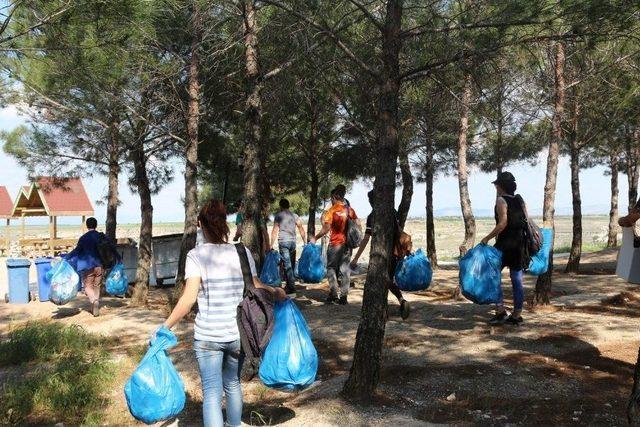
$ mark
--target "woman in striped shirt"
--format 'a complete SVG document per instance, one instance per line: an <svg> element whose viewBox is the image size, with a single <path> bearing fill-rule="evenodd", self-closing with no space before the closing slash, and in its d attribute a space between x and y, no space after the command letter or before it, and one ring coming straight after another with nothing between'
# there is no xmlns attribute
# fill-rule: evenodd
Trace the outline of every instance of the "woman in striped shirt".
<svg viewBox="0 0 640 427"><path fill-rule="evenodd" d="M206 242L188 252L185 269L185 290L173 311L166 321L164 326L171 328L189 312L196 300L198 304L198 313L196 317L194 331L194 347L199 366L203 392L203 417L205 427L216 427L225 425L222 413L222 401L223 391L226 396L227 426L241 426L242 394L240 380L242 361L240 354L240 338L236 317L236 309L243 297L244 284L241 266L237 251L234 245L228 243L229 229L226 220L226 208L220 201L212 200L203 206L198 217L199 225L203 231ZM283 289L270 287L261 283L258 278L253 258L247 248L247 253L254 284L258 288L268 289L279 300L284 299L285 295Z"/></svg>

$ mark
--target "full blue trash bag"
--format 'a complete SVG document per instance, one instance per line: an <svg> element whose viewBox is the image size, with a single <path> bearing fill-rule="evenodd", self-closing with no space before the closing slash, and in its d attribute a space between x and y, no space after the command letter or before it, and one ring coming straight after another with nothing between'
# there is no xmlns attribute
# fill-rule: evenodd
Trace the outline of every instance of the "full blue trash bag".
<svg viewBox="0 0 640 427"><path fill-rule="evenodd" d="M468 251L466 255L459 261L459 278L462 294L468 299L477 304L486 304L497 303L499 300L501 281L502 259L502 253L497 249L491 246L480 244Z"/></svg>
<svg viewBox="0 0 640 427"><path fill-rule="evenodd" d="M260 276L260 281L271 286L280 286L282 281L281 279L279 266L281 259L280 255L276 250L272 250L267 253L265 258Z"/></svg>
<svg viewBox="0 0 640 427"><path fill-rule="evenodd" d="M401 290L408 291L417 291L427 289L431 283L433 273L431 265L429 260L420 248L416 253L404 257L397 265L395 273L395 279L396 283Z"/></svg>
<svg viewBox="0 0 640 427"><path fill-rule="evenodd" d="M106 281L106 291L111 295L116 296L120 296L125 294L128 288L128 278L125 271L123 263L117 263L111 270L108 275Z"/></svg>
<svg viewBox="0 0 640 427"><path fill-rule="evenodd" d="M326 276L326 271L324 263L322 259L321 246L310 243L307 243L304 247L298 263L297 270L298 276L304 283L318 283Z"/></svg>
<svg viewBox="0 0 640 427"><path fill-rule="evenodd" d="M50 292L50 301L57 305L64 305L76 297L78 290L78 284L80 280L78 273L73 268L66 260L62 259L63 260L52 260L52 268L47 273L47 277L50 281L51 285Z"/></svg>
<svg viewBox="0 0 640 427"><path fill-rule="evenodd" d="M541 275L547 272L549 265L549 261L553 240L553 229L547 228L541 228L542 238L542 245L540 249L531 259L527 272L533 275Z"/></svg>
<svg viewBox="0 0 640 427"><path fill-rule="evenodd" d="M302 315L292 300L288 299L282 302L276 302L274 310L274 331L262 358L259 371L259 377L267 387L290 391L303 389L311 385L315 380L318 367L318 355L312 341L309 329Z"/></svg>
<svg viewBox="0 0 640 427"><path fill-rule="evenodd" d="M156 333L156 337L152 342L146 354L126 384L124 390L126 399L130 412L134 418L147 424L151 424L177 416L184 408L186 398L183 382L167 354L167 350L177 344L177 338L170 330L163 326Z"/></svg>

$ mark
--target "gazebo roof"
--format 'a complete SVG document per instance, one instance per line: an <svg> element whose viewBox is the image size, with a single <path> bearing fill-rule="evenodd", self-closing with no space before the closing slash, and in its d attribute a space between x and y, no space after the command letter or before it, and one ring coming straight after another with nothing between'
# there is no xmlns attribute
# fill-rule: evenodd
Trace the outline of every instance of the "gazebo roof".
<svg viewBox="0 0 640 427"><path fill-rule="evenodd" d="M28 216L90 216L94 214L94 210L80 178L41 177L29 186L22 187L13 205L12 217Z"/></svg>
<svg viewBox="0 0 640 427"><path fill-rule="evenodd" d="M0 186L0 218L10 218L12 214L13 210L13 203L9 194L5 186Z"/></svg>

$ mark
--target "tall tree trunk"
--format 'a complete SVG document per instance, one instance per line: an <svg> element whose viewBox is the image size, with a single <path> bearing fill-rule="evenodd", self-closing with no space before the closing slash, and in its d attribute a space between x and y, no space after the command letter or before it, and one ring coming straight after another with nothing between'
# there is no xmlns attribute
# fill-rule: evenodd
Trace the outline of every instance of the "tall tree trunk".
<svg viewBox="0 0 640 427"><path fill-rule="evenodd" d="M572 241L570 253L565 272L568 273L578 273L579 269L582 250L582 220L580 182L580 143L578 140L580 109L580 105L578 100L574 100L572 123L572 127L569 142L572 200L573 217L572 218Z"/></svg>
<svg viewBox="0 0 640 427"><path fill-rule="evenodd" d="M638 186L640 174L640 131L635 134L636 139L628 141L626 149L626 154L627 160L626 164L628 184L628 209L630 210L635 204L638 199Z"/></svg>
<svg viewBox="0 0 640 427"><path fill-rule="evenodd" d="M410 208L413 194L413 178L408 155L407 143L405 142L399 153L399 164L403 186L401 200L398 209L400 227L404 229Z"/></svg>
<svg viewBox="0 0 640 427"><path fill-rule="evenodd" d="M349 376L343 388L343 395L352 399L369 401L374 393L379 380L384 335L385 331L388 287L391 282L389 268L391 260L394 229L393 211L394 207L395 176L399 147L398 124L399 92L400 86L399 55L401 47L401 36L402 0L389 0L386 4L386 14L382 37L382 74L379 86L377 139L379 143L374 186L376 193L372 208L377 212L374 220L370 262L365 287L360 321L356 337L353 362Z"/></svg>
<svg viewBox="0 0 640 427"><path fill-rule="evenodd" d="M433 141L428 137L426 144L426 159L425 172L426 194L426 234L427 256L429 257L433 269L438 267L435 236L434 207L433 202L434 170L435 169L433 160L434 152Z"/></svg>
<svg viewBox="0 0 640 427"><path fill-rule="evenodd" d="M572 226L573 224L572 237L572 242L569 257L566 268L566 273L578 273L579 269L582 250L582 222L581 199L579 175L580 168L579 163L579 148L572 148L570 151L572 202L573 211Z"/></svg>
<svg viewBox="0 0 640 427"><path fill-rule="evenodd" d="M185 148L185 198L184 202L185 214L185 222L179 257L176 284L173 295L176 302L182 294L184 283L186 258L189 251L195 247L197 230L198 202L197 172L199 136L200 95L200 79L199 75L200 67L198 51L202 39L201 27L201 17L199 1L195 0L193 4L192 17L192 36L188 77L188 94L187 127L188 139Z"/></svg>
<svg viewBox="0 0 640 427"><path fill-rule="evenodd" d="M245 58L245 90L246 96L244 117L245 121L245 140L243 164L244 168L244 189L243 193L244 213L242 243L249 248L259 270L263 254L263 245L260 224L261 210L265 188L262 174L263 170L262 139L262 100L261 96L262 86L258 58L258 27L254 0L243 0L243 7Z"/></svg>
<svg viewBox="0 0 640 427"><path fill-rule="evenodd" d="M610 205L609 220L608 233L607 248L618 247L618 233L619 229L618 222L618 199L619 195L618 180L618 153L612 153L610 157L611 185L611 194Z"/></svg>
<svg viewBox="0 0 640 427"><path fill-rule="evenodd" d="M464 86L461 100L460 123L459 121L457 168L460 202L465 230L465 238L460 248L460 255L463 256L474 245L475 241L476 228L475 219L472 211L471 202L468 189L468 167L467 163L468 143L469 116L472 91L472 81L470 73L466 73L464 79Z"/></svg>
<svg viewBox="0 0 640 427"><path fill-rule="evenodd" d="M316 105L312 104L312 117L310 129L310 171L311 181L309 199L309 211L307 229L308 238L316 234L316 214L318 206L319 177L318 168L318 142L318 117Z"/></svg>
<svg viewBox="0 0 640 427"><path fill-rule="evenodd" d="M634 369L633 378L633 383L632 392L628 403L627 410L627 414L629 425L636 427L640 426L640 349L638 353L638 358Z"/></svg>
<svg viewBox="0 0 640 427"><path fill-rule="evenodd" d="M118 154L120 153L117 131L113 125L110 130L110 140L111 150L109 159L107 207L105 227L105 234L114 242L116 241L117 217L117 211L119 203L119 191L118 187L119 183L120 166L119 162L120 160Z"/></svg>
<svg viewBox="0 0 640 427"><path fill-rule="evenodd" d="M565 50L563 42L556 42L555 47L555 60L554 73L555 79L554 102L554 113L552 121L552 133L549 145L543 207L543 223L545 228L554 228L554 218L555 208L554 208L558 166L559 148L562 138L562 122L564 113L565 97L565 82L564 78L565 60ZM553 265L553 248L549 258L549 268L546 273L538 277L536 284L534 304L538 304L542 305L550 303L550 296L552 283Z"/></svg>
<svg viewBox="0 0 640 427"><path fill-rule="evenodd" d="M134 177L137 190L140 200L141 221L138 248L136 280L135 286L132 297L132 304L136 306L144 305L147 303L148 289L152 258L152 240L153 210L150 185L146 167L146 156L141 146L131 152L132 159L134 166Z"/></svg>

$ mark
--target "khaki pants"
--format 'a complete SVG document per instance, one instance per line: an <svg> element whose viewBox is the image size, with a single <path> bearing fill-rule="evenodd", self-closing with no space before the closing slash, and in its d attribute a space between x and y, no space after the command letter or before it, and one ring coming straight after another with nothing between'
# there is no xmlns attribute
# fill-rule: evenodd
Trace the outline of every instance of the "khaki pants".
<svg viewBox="0 0 640 427"><path fill-rule="evenodd" d="M98 266L90 270L87 270L82 273L82 281L85 289L85 293L89 299L92 304L97 301L99 301L101 284L104 271L102 267Z"/></svg>

